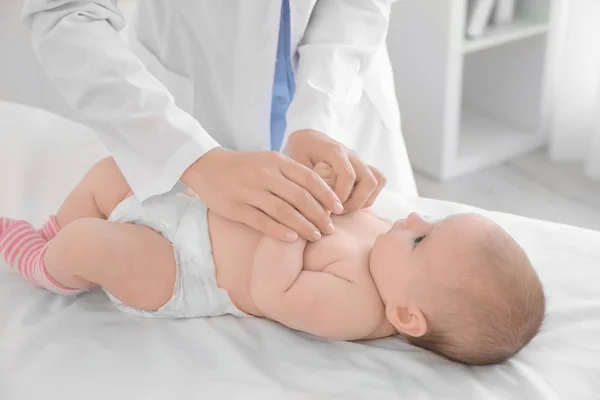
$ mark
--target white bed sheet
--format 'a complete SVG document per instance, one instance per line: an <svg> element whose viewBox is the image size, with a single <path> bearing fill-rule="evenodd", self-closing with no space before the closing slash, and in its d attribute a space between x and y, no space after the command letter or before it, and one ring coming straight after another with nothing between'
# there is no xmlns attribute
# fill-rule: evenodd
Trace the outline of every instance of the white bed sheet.
<svg viewBox="0 0 600 400"><path fill-rule="evenodd" d="M481 210L514 235L528 252L547 290L548 317L540 335L516 358L500 366L466 368L392 338L364 343L332 342L297 333L269 321L228 317L188 320L163 320L141 319L116 311L100 290L77 298L57 296L32 287L10 271L4 264L0 264L0 400L77 399L367 399L600 399L600 233L577 228ZM61 203L67 193L95 161L106 153L90 130L38 110L0 104L0 215L27 218L38 224ZM376 209L389 219L416 210L437 217L475 209L462 205L426 199L410 199L388 192L379 199Z"/></svg>

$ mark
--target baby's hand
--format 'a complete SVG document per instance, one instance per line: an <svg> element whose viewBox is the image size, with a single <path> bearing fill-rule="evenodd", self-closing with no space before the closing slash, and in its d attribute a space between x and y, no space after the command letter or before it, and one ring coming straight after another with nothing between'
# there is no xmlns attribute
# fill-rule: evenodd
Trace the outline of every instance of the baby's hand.
<svg viewBox="0 0 600 400"><path fill-rule="evenodd" d="M330 165L324 162L320 162L315 165L313 170L333 189L335 189L336 177L333 173L333 171Z"/></svg>

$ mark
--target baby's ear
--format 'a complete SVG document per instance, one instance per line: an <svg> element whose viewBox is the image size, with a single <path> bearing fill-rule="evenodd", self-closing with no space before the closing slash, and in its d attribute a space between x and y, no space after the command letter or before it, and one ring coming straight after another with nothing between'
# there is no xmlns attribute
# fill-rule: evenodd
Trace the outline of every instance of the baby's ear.
<svg viewBox="0 0 600 400"><path fill-rule="evenodd" d="M386 309L386 315L388 320L396 329L399 333L414 337L421 337L427 332L428 328L427 321L423 313L419 308L408 306L388 306Z"/></svg>

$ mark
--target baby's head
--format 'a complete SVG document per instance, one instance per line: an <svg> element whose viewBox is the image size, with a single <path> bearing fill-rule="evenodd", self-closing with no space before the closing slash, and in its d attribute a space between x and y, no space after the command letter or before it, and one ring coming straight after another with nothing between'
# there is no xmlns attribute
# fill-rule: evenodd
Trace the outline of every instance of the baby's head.
<svg viewBox="0 0 600 400"><path fill-rule="evenodd" d="M370 258L370 269L385 306L388 320L411 343L462 363L477 365L483 365L501 362L513 356L539 332L545 313L545 298L542 286L523 249L503 230L491 220L476 214L463 214L452 216L434 224L413 213L405 220L398 220L389 231L377 239Z"/></svg>

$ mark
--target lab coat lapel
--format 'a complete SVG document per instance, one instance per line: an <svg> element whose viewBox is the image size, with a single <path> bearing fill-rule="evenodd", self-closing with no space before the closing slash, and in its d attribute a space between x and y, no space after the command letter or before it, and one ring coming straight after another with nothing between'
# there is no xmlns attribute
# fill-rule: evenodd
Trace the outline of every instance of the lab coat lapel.
<svg viewBox="0 0 600 400"><path fill-rule="evenodd" d="M275 59L278 41L282 1L274 1L245 3L241 1L238 11L245 18L240 18L239 39L234 48L236 73L233 84L234 96L232 115L243 116L236 121L232 121L237 133L235 141L238 149L251 150L266 150L270 148L270 116L275 66ZM293 68L297 66L297 50L309 21L313 9L317 0L290 0L290 37Z"/></svg>
<svg viewBox="0 0 600 400"><path fill-rule="evenodd" d="M231 88L234 92L232 116L238 116L237 121L232 121L236 134L236 144L238 149L250 150L268 150L270 146L270 112L278 35L281 7L281 1L270 1L266 2L240 2L238 11L244 18L237 18L240 22L238 38L232 50L234 55L234 81Z"/></svg>
<svg viewBox="0 0 600 400"><path fill-rule="evenodd" d="M289 0L290 6L290 33L291 31L290 40L291 44L290 49L292 57L294 70L296 70L298 61L297 51L309 21L313 9L316 4L317 0Z"/></svg>

